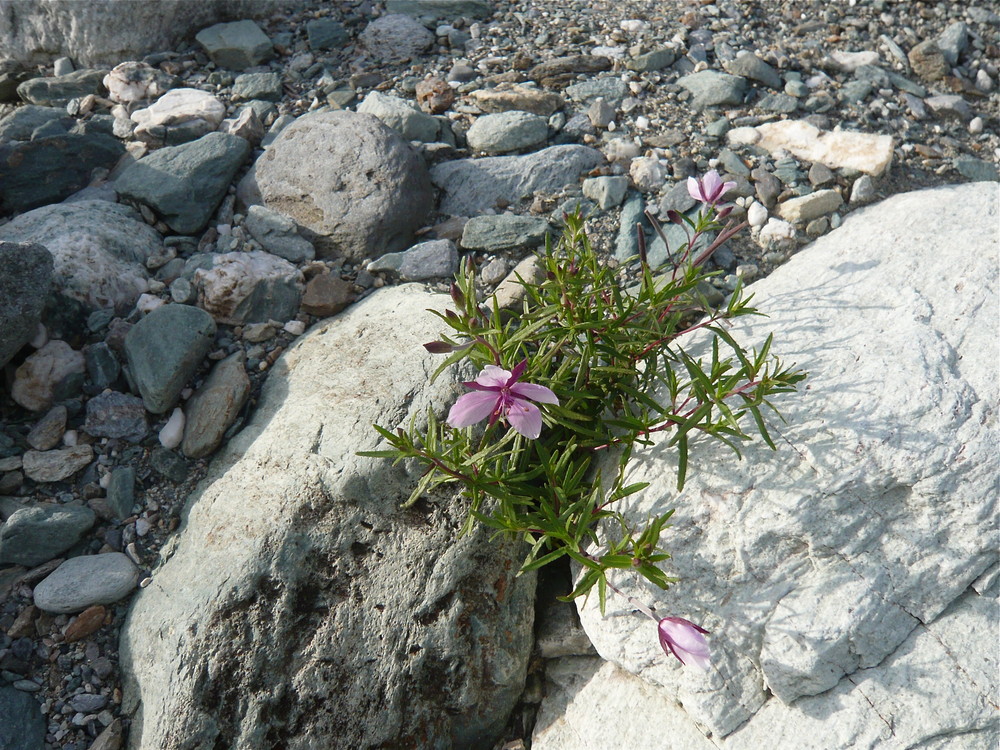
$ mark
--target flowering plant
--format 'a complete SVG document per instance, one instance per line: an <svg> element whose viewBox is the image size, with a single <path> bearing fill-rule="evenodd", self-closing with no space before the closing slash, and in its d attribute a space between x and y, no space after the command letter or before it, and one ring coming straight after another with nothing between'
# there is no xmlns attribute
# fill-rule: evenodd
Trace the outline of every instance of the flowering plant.
<svg viewBox="0 0 1000 750"><path fill-rule="evenodd" d="M437 314L451 331L439 340L425 345L430 352L448 355L435 374L464 360L479 371L442 422L431 410L424 425L392 429L376 426L391 448L367 454L421 462L426 468L408 503L447 483L460 483L470 503L466 531L475 521L528 541L522 573L567 556L583 567L571 599L597 589L603 612L612 569L633 571L664 590L675 582L658 565L670 557L659 544L672 510L635 529L616 508L617 502L647 486L626 482L626 469L637 448L650 444L653 433L666 432L678 455L678 490L686 480L691 439L700 434L726 442L739 455L739 442L750 439L743 426L749 420L773 450L763 415L772 395L793 390L805 374L786 368L770 354L770 336L759 351L745 351L724 327L727 320L756 312L738 287L724 307L712 307L703 293L705 282L714 274L703 267L715 251L746 224L720 223L730 210L717 204L731 185L712 173L688 186L703 206L694 219L671 211L667 218L685 228L689 241L674 250L674 261L662 268L649 267L640 228L638 286L625 290L617 270L599 262L578 215L565 217L565 231L538 259L545 276L536 285L519 279L525 295L517 311L501 310L494 295L485 306L477 300L474 268L465 262L450 292L456 309ZM659 620L660 641L666 651L701 666L708 661L702 629L678 617ZM707 361L687 354L680 337L696 330L706 331L713 339ZM602 520L618 529L614 540L599 539L596 528ZM718 232L704 250L692 253L700 236ZM667 242L659 224L653 227Z"/></svg>

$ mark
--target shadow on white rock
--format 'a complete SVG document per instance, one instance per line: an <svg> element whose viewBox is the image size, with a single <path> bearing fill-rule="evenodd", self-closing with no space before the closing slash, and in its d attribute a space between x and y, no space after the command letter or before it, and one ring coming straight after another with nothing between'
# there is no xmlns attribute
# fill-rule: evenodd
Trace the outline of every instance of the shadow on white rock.
<svg viewBox="0 0 1000 750"><path fill-rule="evenodd" d="M906 638L930 625L997 560L997 225L997 187L972 184L902 195L852 214L841 228L813 244L750 290L765 318L739 319L731 330L737 341L759 346L770 331L775 335L774 353L810 373L798 393L774 399L788 424L773 420L777 454L758 441L746 447L739 463L726 447L704 440L693 443L688 483L680 497L675 489L676 459L665 438L636 458L629 481L652 483L621 510L637 519L677 508L662 542L673 557L667 570L682 581L666 594L631 580L614 580L631 595L658 606L662 613L687 617L712 631L713 668L706 676L683 669L658 649L653 624L636 615L617 597L610 599L607 617L602 618L594 600L581 609L581 621L602 657L675 695L691 718L708 729L717 740L737 730L754 733L758 718L786 703L832 714L856 676L898 658ZM921 685L897 684L890 669L878 685L909 711L925 699ZM959 710L942 694L935 705L942 727ZM980 654L996 644L995 633L963 646ZM703 341L687 340L684 347L697 357L704 354ZM995 673L981 688L983 696L996 695ZM851 701L867 713L873 708L852 693Z"/></svg>
<svg viewBox="0 0 1000 750"><path fill-rule="evenodd" d="M455 540L465 513L464 504L449 494L401 511L417 475L384 459L358 457L356 451L379 447L371 423L397 426L432 407L441 414L462 389L446 377L429 386L429 377L439 362L420 346L438 334L439 322L426 308L444 309L450 298L405 286L380 291L302 337L275 365L250 424L224 447L188 506L174 549L133 604L120 638L126 708L135 718L130 737L131 748L228 747L255 748L380 747L490 747L523 688L532 635L534 576L515 578L523 549L491 542L483 530Z"/></svg>

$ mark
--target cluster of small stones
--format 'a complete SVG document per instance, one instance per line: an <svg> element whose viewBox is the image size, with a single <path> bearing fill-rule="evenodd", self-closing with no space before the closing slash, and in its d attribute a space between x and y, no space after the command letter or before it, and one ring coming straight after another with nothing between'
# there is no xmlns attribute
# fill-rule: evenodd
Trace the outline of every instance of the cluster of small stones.
<svg viewBox="0 0 1000 750"><path fill-rule="evenodd" d="M608 160L581 185L550 193L514 197L495 207L557 222L563 210L584 209L595 246L615 263L634 255L634 227L644 211L691 210L683 181L714 167L736 182L735 212L752 226L748 239L732 242L718 257L720 291L767 273L810 239L835 227L854 207L903 190L965 180L997 180L999 16L989 5L873 0L805 9L788 0L740 3L724 0L665 5L654 0L461 3L437 18L418 18L422 34L398 21L402 0L384 6L348 0L259 21L276 54L243 71L211 59L199 42L149 55L143 61L187 88L201 89L222 102L233 129L260 127L264 145L296 116L325 108L371 111L389 123L398 99L418 105L395 123L432 164L467 156L534 151L553 144L580 143L600 148ZM77 539L50 561L0 566L0 684L38 696L47 718L46 746L72 750L117 748L128 723L121 713L115 644L128 595L65 614L36 607L39 585L69 557L122 555L135 567L135 585L148 585L160 550L177 526L184 499L204 472L206 459L177 453L182 427L171 410L149 417L140 404L110 400L99 382L122 361L125 335L149 310L188 301L183 284L153 279L140 306L124 319L100 311L91 316L73 351L88 350L88 359L48 385L52 404L32 412L7 399L0 405L0 516L5 520L23 506L6 495L88 508L94 517L77 529ZM211 365L234 355L247 375L246 405L228 428L238 429L272 363L308 325L406 274L407 258L388 256L371 261L317 260L306 254L292 259L307 281L304 303L293 320L217 327L180 397L184 401L200 387ZM890 159L840 167L765 147L767 125L795 119L819 132L858 131L891 138ZM532 240L514 239L499 247L488 244L497 227L484 229L484 244L476 245L465 217L432 216L418 239L459 241L491 290L507 276ZM237 176L206 230L148 265L151 271L195 253L262 250L236 194ZM159 145L138 137L125 116L99 94L71 99L66 112L79 119L113 116L115 132L135 159ZM419 264L442 290L457 261L453 244L423 249ZM51 69L11 73L12 66L0 66L0 82L72 72L72 61L61 60ZM539 700L537 675L529 684L520 736L530 736L530 706ZM174 234L147 208L142 216L164 235ZM123 434L102 437L94 425L115 423ZM0 118L21 106L0 102Z"/></svg>

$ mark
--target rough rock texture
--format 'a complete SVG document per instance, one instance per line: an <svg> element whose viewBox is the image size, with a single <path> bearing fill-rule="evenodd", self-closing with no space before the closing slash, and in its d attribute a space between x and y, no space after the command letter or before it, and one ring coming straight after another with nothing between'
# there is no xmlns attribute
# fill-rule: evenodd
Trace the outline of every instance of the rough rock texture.
<svg viewBox="0 0 1000 750"><path fill-rule="evenodd" d="M518 550L490 540L482 531L454 539L466 509L448 494L406 510L400 509L418 476L385 460L357 456L355 452L380 446L370 424L399 425L432 407L441 413L462 389L446 376L427 384L438 361L419 346L437 334L440 325L425 308L445 309L451 299L404 286L383 290L303 338L275 364L250 424L224 447L187 508L175 552L133 602L121 639L127 710L136 710L131 736L132 747L314 748L328 746L332 736L341 747L490 747L522 688L532 636L534 576L514 577L520 557Z"/></svg>
<svg viewBox="0 0 1000 750"><path fill-rule="evenodd" d="M38 242L52 253L54 266L54 290L91 308L115 307L126 313L147 286L146 259L162 250L161 238L155 230L143 222L139 214L127 206L96 200L45 206L23 214L0 228L0 240L15 242Z"/></svg>
<svg viewBox="0 0 1000 750"><path fill-rule="evenodd" d="M414 233L432 207L433 196L425 164L399 135L371 115L338 111L303 116L284 129L255 165L255 179L265 205L290 217L310 231L319 256L328 257L338 253L352 259L369 258L408 247Z"/></svg>
<svg viewBox="0 0 1000 750"><path fill-rule="evenodd" d="M756 747L780 734L802 732L802 747L867 747L870 731L905 734L900 747L941 747L933 737L970 732L956 747L985 747L995 745L996 643L994 604L967 591L988 589L997 569L997 362L998 269L990 235L976 229L998 223L997 191L973 184L901 195L851 215L841 227L752 287L755 306L771 317L737 323L730 332L743 343L759 346L769 331L776 333L773 352L811 373L799 393L774 399L788 424L774 423L777 454L756 441L737 463L725 446L700 441L693 445L688 483L679 498L675 486L675 453L662 442L639 454L629 481L652 483L622 511L636 519L676 506L665 544L673 556L668 571L682 581L665 595L625 579L617 582L628 593L698 622L712 632L713 666L707 675L694 674L660 653L651 626L614 598L604 619L593 602L581 609L581 620L601 656L675 695L692 719L709 728L717 740L734 732L756 738L742 747ZM936 656L914 643L930 632ZM703 356L699 341L688 341L687 352Z"/></svg>
<svg viewBox="0 0 1000 750"><path fill-rule="evenodd" d="M555 192L570 184L577 184L583 172L591 170L604 160L599 151L580 145L563 145L550 147L524 156L503 156L449 161L438 165L430 172L434 183L443 190L440 209L443 213L471 216L497 207L497 202L514 203L538 190Z"/></svg>
<svg viewBox="0 0 1000 750"><path fill-rule="evenodd" d="M135 2L131 0L101 0L97 2L67 2L63 0L4 0L0 21L0 38L5 40L4 55L23 62L45 62L61 56L71 57L78 65L116 64L124 60L140 58L149 53L173 48L178 41L199 29L219 21L266 17L277 8L288 5L282 0L171 0L167 2Z"/></svg>
<svg viewBox="0 0 1000 750"><path fill-rule="evenodd" d="M893 154L893 138L888 135L879 135L849 131L822 131L806 121L798 120L783 120L762 125L756 128L761 137L757 145L770 151L786 150L802 160L820 163L832 169L843 168L857 169L873 176L879 176L885 172L891 162Z"/></svg>
<svg viewBox="0 0 1000 750"><path fill-rule="evenodd" d="M53 257L46 248L38 244L20 244L0 241L0 367L4 366L34 335L52 282L53 268Z"/></svg>
<svg viewBox="0 0 1000 750"><path fill-rule="evenodd" d="M294 317L298 310L303 288L302 273L288 261L266 252L252 251L216 255L212 268L195 270L193 281L198 291L198 305L220 323L238 325L249 322L265 322L272 319L284 322Z"/></svg>

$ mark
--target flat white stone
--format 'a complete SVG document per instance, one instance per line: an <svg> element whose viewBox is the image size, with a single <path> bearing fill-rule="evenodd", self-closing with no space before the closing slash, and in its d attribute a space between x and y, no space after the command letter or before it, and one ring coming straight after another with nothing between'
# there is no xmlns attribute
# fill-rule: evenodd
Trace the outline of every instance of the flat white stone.
<svg viewBox="0 0 1000 750"><path fill-rule="evenodd" d="M805 161L818 162L832 169L853 168L876 177L883 174L891 162L894 144L892 136L870 134L851 131L822 131L809 123L801 120L783 120L757 126L756 130L762 136L757 145L773 153L782 149Z"/></svg>

